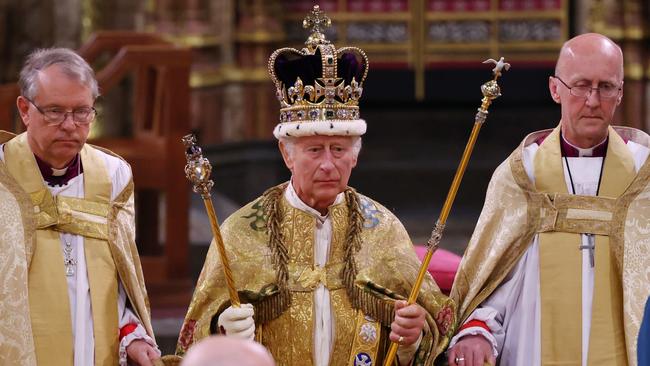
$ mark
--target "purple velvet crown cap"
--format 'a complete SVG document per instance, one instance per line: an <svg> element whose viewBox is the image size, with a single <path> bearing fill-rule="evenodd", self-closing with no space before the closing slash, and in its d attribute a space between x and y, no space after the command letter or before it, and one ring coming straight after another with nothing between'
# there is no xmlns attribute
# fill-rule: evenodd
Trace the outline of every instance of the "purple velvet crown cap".
<svg viewBox="0 0 650 366"><path fill-rule="evenodd" d="M296 50L287 50L277 55L273 66L275 74L285 90L294 84L299 76L304 85L314 85L316 79L323 77L323 68L320 48L317 48L313 55L300 53ZM366 59L360 50L353 48L344 48L337 51L337 76L343 79L345 85L349 85L354 78L361 85L365 76L368 65Z"/></svg>

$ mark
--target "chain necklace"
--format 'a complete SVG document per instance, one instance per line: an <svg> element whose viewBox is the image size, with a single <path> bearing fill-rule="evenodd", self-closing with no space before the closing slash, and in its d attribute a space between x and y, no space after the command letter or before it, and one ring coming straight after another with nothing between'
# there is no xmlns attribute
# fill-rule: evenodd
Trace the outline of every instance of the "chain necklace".
<svg viewBox="0 0 650 366"><path fill-rule="evenodd" d="M564 141L562 134L562 132L560 132L561 146L560 144L561 150L561 155L562 153L566 165L571 185L572 193L574 196L576 193L571 171L568 161L567 154L565 153L562 141ZM605 155L602 160L599 173L599 177L598 181L597 190L595 195L597 196L599 195L599 191L601 184L604 165L605 159Z"/></svg>
<svg viewBox="0 0 650 366"><path fill-rule="evenodd" d="M73 257L73 248L71 243L69 240L65 240L65 245L63 249L64 259L65 273L67 277L71 277L75 276L76 272L77 259ZM72 178L73 179L80 176L81 162L79 161L77 165L77 176ZM81 194L79 186L77 186L77 191L76 197L79 197ZM83 184L83 182L75 184Z"/></svg>
<svg viewBox="0 0 650 366"><path fill-rule="evenodd" d="M578 250L588 250L589 252L590 264L592 268L595 266L595 251L594 234L586 233L587 239L587 245L580 245ZM564 140L562 136L562 132L560 132L561 146L561 152L564 158L571 185L572 193L574 195L576 194L571 172L570 167L568 161L567 155L564 150L562 142ZM606 156L603 156L600 168L598 183L596 193L595 195L598 196L601 184L604 164Z"/></svg>

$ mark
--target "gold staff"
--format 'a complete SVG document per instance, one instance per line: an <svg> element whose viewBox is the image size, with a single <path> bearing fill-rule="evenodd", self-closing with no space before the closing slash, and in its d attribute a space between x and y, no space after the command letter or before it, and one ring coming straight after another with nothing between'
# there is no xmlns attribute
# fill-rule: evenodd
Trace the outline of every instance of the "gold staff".
<svg viewBox="0 0 650 366"><path fill-rule="evenodd" d="M210 178L212 168L210 163L207 158L204 158L200 147L196 145L196 139L194 135L190 134L183 137L182 141L186 148L186 155L187 163L185 167L185 172L186 176L193 186L193 191L200 194L202 198L210 220L211 227L220 256L227 285L232 306L236 307L240 307L240 302L233 278L230 266L218 224L217 218L211 198L211 189L214 183Z"/></svg>
<svg viewBox="0 0 650 366"><path fill-rule="evenodd" d="M422 262L419 273L408 299L408 305L415 303L432 256L437 249L450 211L461 181L465 171L479 132L487 117L489 107L492 101L500 96L500 88L496 81L501 75L503 69L508 70L511 66L501 57L499 61L489 59L483 62L495 64L495 66L492 70L494 75L493 79L487 82L480 87L483 95L482 103L475 117L475 122L447 196L439 217L433 230L430 238L427 242L427 250L426 255ZM384 364L386 366L392 365L399 345L398 343L393 342L386 357Z"/></svg>

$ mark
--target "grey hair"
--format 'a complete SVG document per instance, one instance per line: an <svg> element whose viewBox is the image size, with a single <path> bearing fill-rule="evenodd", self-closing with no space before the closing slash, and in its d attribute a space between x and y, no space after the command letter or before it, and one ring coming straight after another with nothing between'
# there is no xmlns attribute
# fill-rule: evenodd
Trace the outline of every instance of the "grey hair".
<svg viewBox="0 0 650 366"><path fill-rule="evenodd" d="M45 49L38 49L34 51L28 56L20 73L20 77L18 82L22 96L33 100L36 96L38 92L38 73L52 65L58 65L67 76L85 85L91 89L93 100L99 96L99 90L97 81L93 70L87 62L80 56L72 50L65 48L47 48Z"/></svg>
<svg viewBox="0 0 650 366"><path fill-rule="evenodd" d="M295 144L297 137L280 136L279 140L284 146L287 153L291 156L293 153ZM352 148L356 159L359 154L362 147L362 136L349 136L353 139L353 143Z"/></svg>

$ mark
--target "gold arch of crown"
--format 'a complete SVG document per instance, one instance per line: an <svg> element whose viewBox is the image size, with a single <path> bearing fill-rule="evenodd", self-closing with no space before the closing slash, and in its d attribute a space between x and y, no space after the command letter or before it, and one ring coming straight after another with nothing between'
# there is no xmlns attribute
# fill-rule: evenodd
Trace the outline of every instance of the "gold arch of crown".
<svg viewBox="0 0 650 366"><path fill-rule="evenodd" d="M301 50L293 48L282 48L275 51L269 58L268 71L276 87L276 95L281 105L280 116L280 122L328 120L354 120L359 119L359 112L358 103L363 91L362 85L367 75L369 66L368 58L363 50L355 47L344 47L337 50L325 37L322 31L322 26L329 27L331 23L330 19L320 11L317 4L303 22L303 28L312 27L312 33L305 43L306 47ZM320 49L322 69L322 77L315 79L314 85L304 85L303 81L298 77L292 86L286 86L277 78L274 67L277 57L284 53L294 53L302 56L313 55ZM337 77L337 56L347 51L356 51L362 56L365 64L364 72L359 82L354 77L348 86L342 78Z"/></svg>

